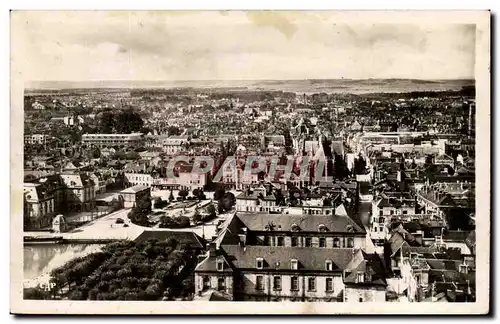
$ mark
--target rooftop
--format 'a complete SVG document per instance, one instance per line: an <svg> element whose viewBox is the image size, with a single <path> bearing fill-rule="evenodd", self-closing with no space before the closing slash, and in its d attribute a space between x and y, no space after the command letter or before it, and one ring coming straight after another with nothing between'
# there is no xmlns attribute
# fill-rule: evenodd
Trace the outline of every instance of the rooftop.
<svg viewBox="0 0 500 324"><path fill-rule="evenodd" d="M137 185L125 189L119 192L122 193L137 193L146 190L147 190L151 187L144 186L142 185Z"/></svg>

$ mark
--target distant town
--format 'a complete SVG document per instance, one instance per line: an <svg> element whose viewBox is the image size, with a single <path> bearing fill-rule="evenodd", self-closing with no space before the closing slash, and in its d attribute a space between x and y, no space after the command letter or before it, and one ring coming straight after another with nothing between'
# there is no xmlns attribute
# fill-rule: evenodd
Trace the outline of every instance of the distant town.
<svg viewBox="0 0 500 324"><path fill-rule="evenodd" d="M378 92L376 83L370 93L292 91L236 87L26 89L24 93L24 299L94 300L161 300L341 302L476 302L475 187L475 83L458 89L414 91L411 84L402 92Z"/></svg>

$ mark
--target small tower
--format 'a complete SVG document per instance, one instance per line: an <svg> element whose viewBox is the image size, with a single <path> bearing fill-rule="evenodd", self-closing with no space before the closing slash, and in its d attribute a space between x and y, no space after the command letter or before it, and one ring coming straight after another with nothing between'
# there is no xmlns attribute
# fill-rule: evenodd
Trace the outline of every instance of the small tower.
<svg viewBox="0 0 500 324"><path fill-rule="evenodd" d="M53 219L52 224L52 228L55 233L62 233L66 231L66 222L62 214L59 214Z"/></svg>

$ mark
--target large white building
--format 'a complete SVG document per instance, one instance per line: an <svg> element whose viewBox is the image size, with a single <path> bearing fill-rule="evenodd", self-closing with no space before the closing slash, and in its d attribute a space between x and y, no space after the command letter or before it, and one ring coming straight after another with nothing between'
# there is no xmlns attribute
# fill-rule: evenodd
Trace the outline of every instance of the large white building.
<svg viewBox="0 0 500 324"><path fill-rule="evenodd" d="M40 134L32 134L30 135L24 135L24 144L37 144L41 145L45 144L48 138L48 135Z"/></svg>
<svg viewBox="0 0 500 324"><path fill-rule="evenodd" d="M143 143L143 138L142 133L133 133L129 134L82 134L82 142L83 144L99 146L99 147L116 146L124 145L127 146L132 146L139 145Z"/></svg>

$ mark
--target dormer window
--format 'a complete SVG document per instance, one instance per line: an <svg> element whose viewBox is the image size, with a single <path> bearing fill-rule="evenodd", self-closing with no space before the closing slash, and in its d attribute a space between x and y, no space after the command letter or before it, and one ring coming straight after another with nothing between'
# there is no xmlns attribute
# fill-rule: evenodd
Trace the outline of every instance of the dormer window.
<svg viewBox="0 0 500 324"><path fill-rule="evenodd" d="M292 259L291 262L291 269L294 270L298 270L298 260L294 259Z"/></svg>
<svg viewBox="0 0 500 324"><path fill-rule="evenodd" d="M291 230L295 232L295 231L299 231L300 228L299 227L296 223L293 223L291 226Z"/></svg>
<svg viewBox="0 0 500 324"><path fill-rule="evenodd" d="M326 226L324 224L320 224L318 227L319 232L326 232L327 230Z"/></svg>
<svg viewBox="0 0 500 324"><path fill-rule="evenodd" d="M256 268L259 269L263 269L263 267L264 263L263 258L257 258L256 261Z"/></svg>
<svg viewBox="0 0 500 324"><path fill-rule="evenodd" d="M357 276L357 282L359 283L363 283L365 278L364 273L358 273Z"/></svg>
<svg viewBox="0 0 500 324"><path fill-rule="evenodd" d="M217 270L219 271L223 271L224 269L224 261L222 260L217 260Z"/></svg>
<svg viewBox="0 0 500 324"><path fill-rule="evenodd" d="M325 263L325 270L328 271L332 271L333 269L333 262L330 260L326 260Z"/></svg>

